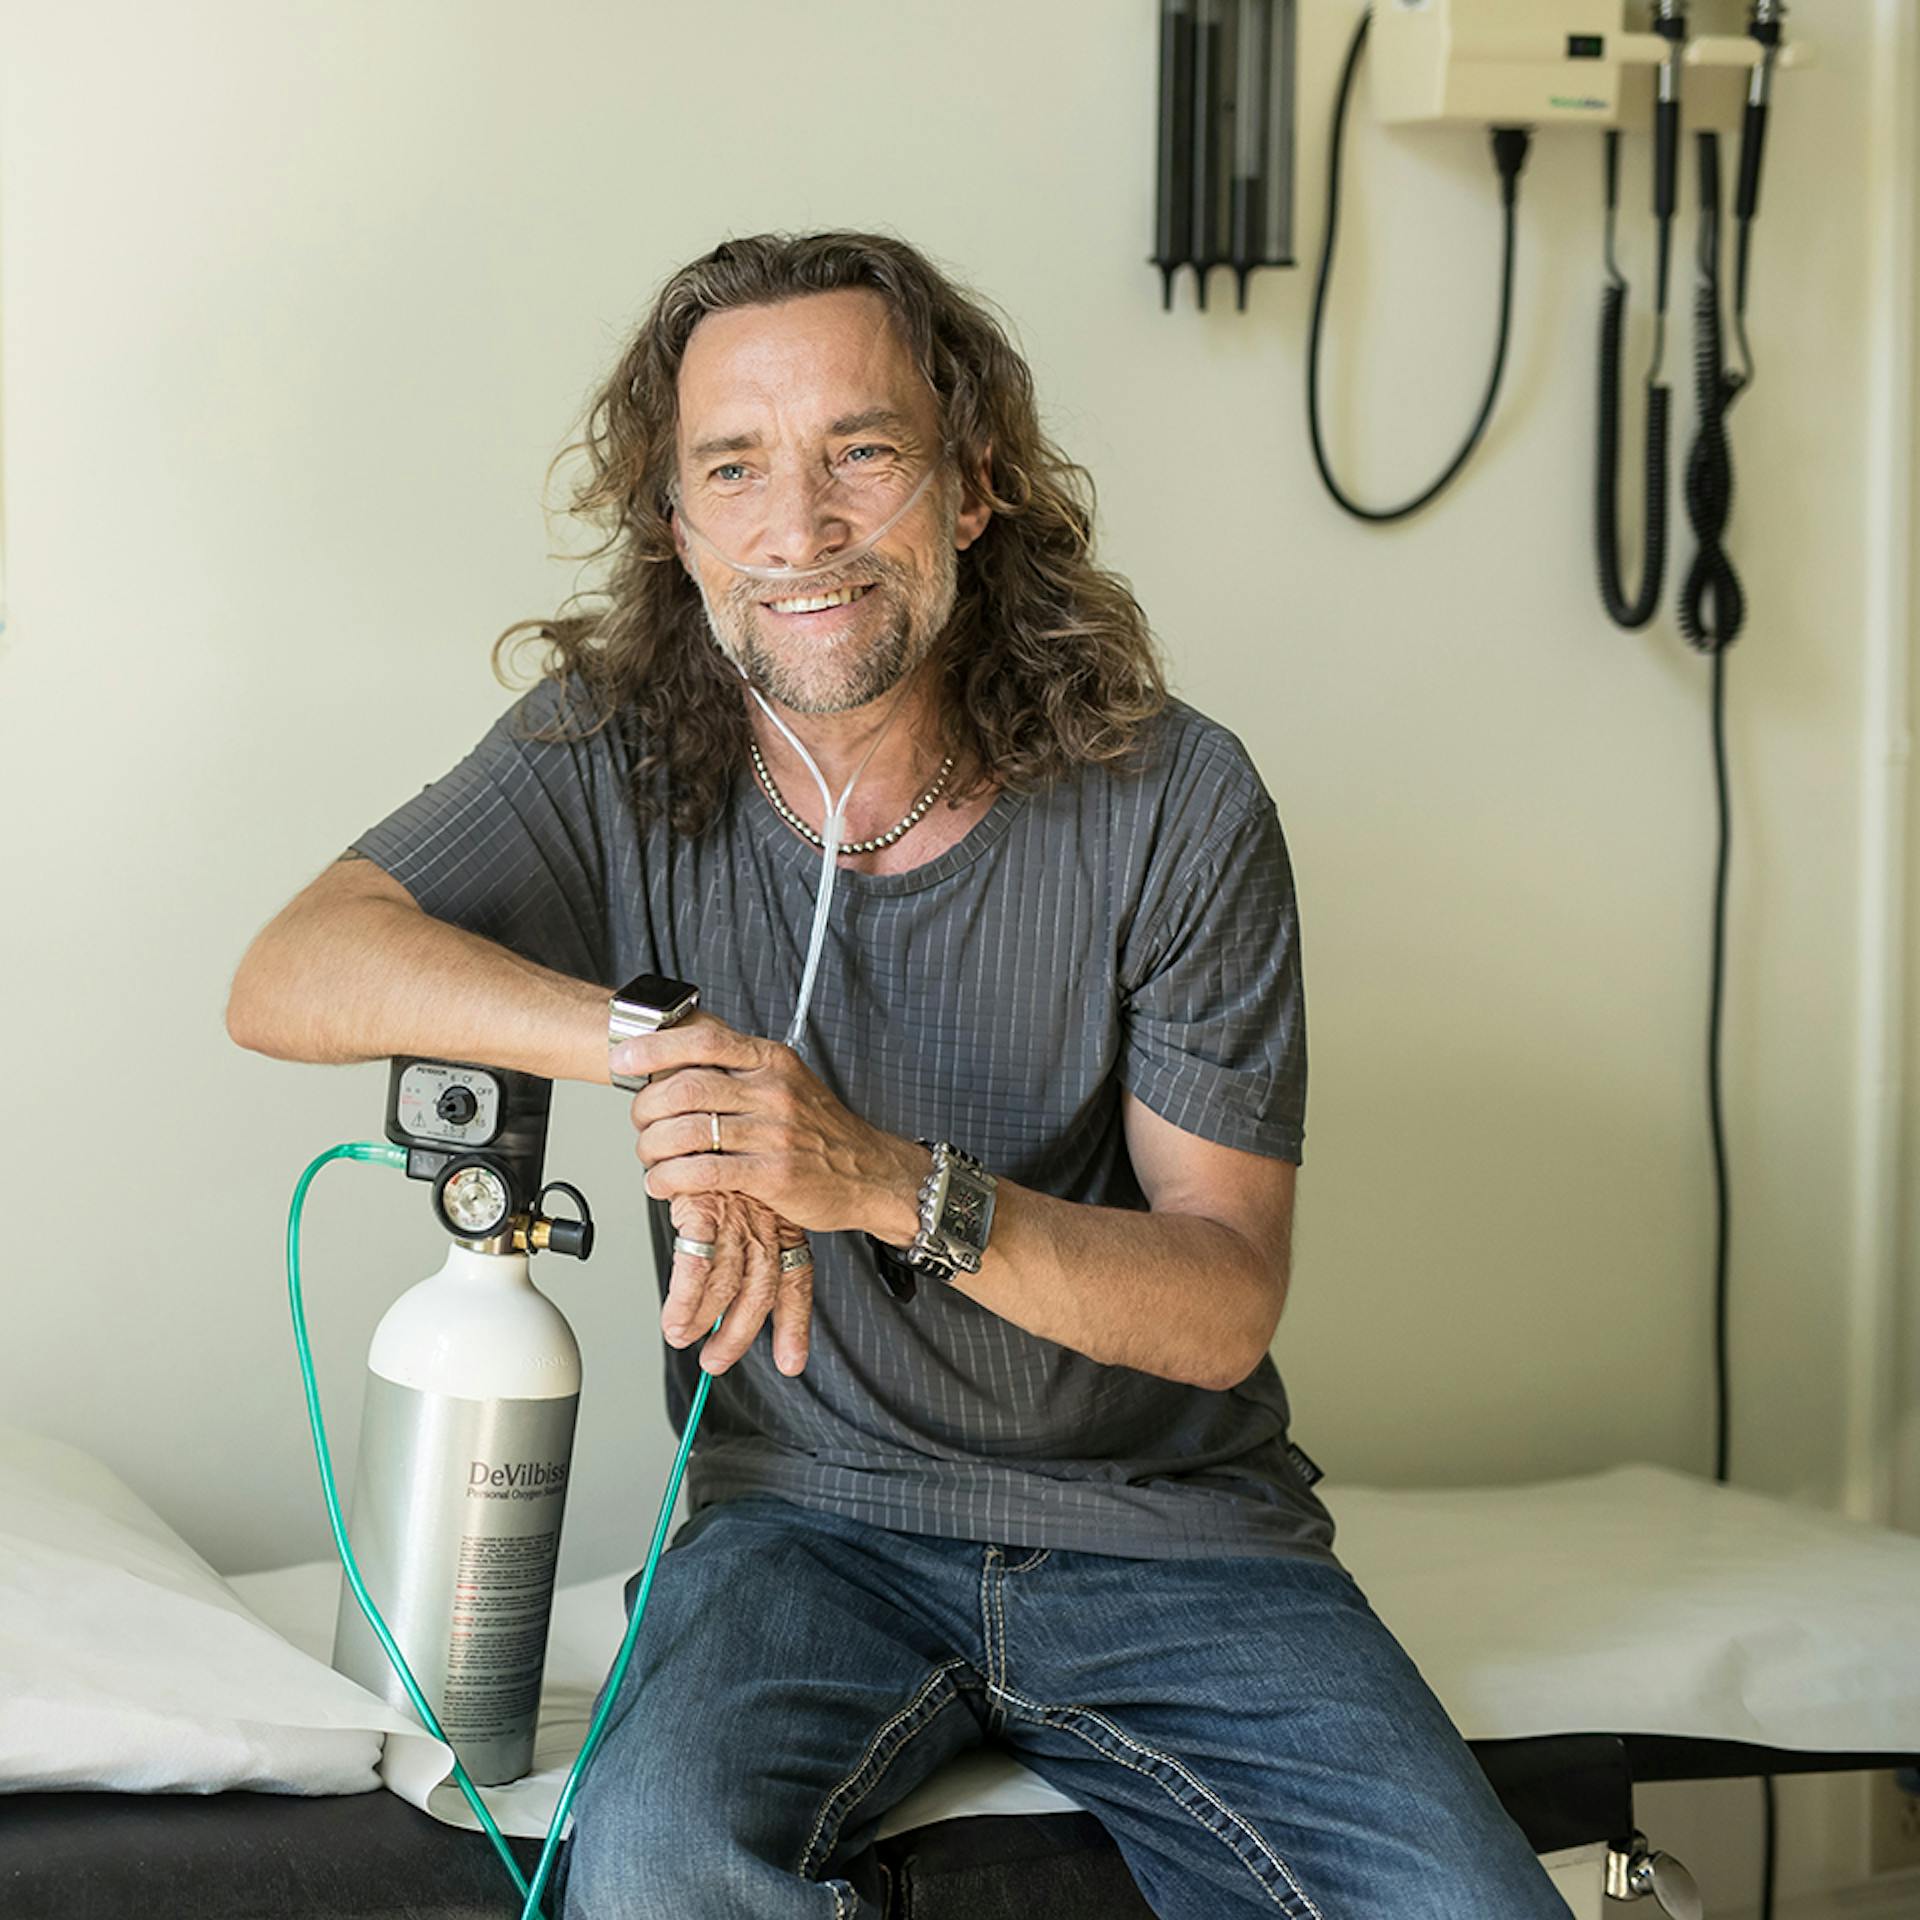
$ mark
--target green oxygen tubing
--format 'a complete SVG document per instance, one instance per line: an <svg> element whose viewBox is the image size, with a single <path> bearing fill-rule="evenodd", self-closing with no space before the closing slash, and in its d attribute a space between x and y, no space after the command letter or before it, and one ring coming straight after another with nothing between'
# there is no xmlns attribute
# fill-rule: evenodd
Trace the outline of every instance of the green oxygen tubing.
<svg viewBox="0 0 1920 1920"><path fill-rule="evenodd" d="M300 1253L301 1222L308 1190L321 1168L334 1160L350 1160L406 1171L407 1150L386 1143L354 1142L334 1146L314 1159L299 1178L292 1197L287 1230L287 1270L291 1316L312 1438L330 1527L349 1588L428 1733L453 1748L364 1583L347 1534L331 1462L303 1306ZM703 1370L694 1394L662 1500L627 1629L599 1705L560 1794L532 1881L528 1879L456 1752L453 1761L453 1778L506 1868L522 1901L522 1920L543 1920L541 1902L576 1791L595 1753L634 1650L713 1376Z"/></svg>

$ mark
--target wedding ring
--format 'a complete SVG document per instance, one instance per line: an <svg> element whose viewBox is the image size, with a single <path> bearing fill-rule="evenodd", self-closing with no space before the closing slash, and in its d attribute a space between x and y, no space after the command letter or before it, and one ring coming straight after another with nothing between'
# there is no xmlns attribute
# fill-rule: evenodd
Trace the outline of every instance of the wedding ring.
<svg viewBox="0 0 1920 1920"><path fill-rule="evenodd" d="M716 1250L715 1243L704 1242L677 1234L673 1238L673 1248L676 1253L683 1253L699 1259L713 1260Z"/></svg>
<svg viewBox="0 0 1920 1920"><path fill-rule="evenodd" d="M779 1269L783 1274L812 1267L813 1257L809 1244L803 1242L799 1245L781 1249L779 1256Z"/></svg>
<svg viewBox="0 0 1920 1920"><path fill-rule="evenodd" d="M710 1112L712 1152L719 1153L724 1151L721 1140L720 1123L717 1112Z"/></svg>

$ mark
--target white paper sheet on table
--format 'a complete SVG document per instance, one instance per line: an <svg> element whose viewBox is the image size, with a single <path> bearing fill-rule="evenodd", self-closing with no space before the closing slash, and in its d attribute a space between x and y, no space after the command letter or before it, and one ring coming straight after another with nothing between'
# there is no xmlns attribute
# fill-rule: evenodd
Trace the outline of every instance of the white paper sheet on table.
<svg viewBox="0 0 1920 1920"><path fill-rule="evenodd" d="M1331 1487L1341 1557L1467 1738L1490 1739L1572 1732L1675 1734L1809 1751L1920 1752L1920 1540L1650 1466L1628 1466L1591 1476L1519 1488L1405 1492ZM621 1575L563 1590L557 1599L534 1775L484 1796L505 1832L542 1835L624 1627ZM940 1776L894 1812L890 1830L965 1811L1039 1811L1073 1804L1015 1765L986 1754ZM233 1583L265 1619L323 1659L331 1638L338 1571L322 1565L240 1578ZM419 1737L390 1743L381 1776L401 1796L457 1826L477 1824L435 1757L445 1751Z"/></svg>
<svg viewBox="0 0 1920 1920"><path fill-rule="evenodd" d="M1814 1752L1920 1752L1920 1539L1663 1469L1641 1464L1533 1487L1404 1493L1349 1490L1332 1495L1342 1558L1469 1739L1581 1732L1669 1734Z"/></svg>

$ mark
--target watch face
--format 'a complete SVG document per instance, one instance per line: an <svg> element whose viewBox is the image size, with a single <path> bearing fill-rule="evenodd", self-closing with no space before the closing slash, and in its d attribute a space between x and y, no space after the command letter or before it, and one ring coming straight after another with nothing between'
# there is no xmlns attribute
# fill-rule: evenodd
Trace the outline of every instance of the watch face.
<svg viewBox="0 0 1920 1920"><path fill-rule="evenodd" d="M620 990L616 998L623 1003L657 1010L664 1024L697 1005L697 990L687 983L655 972L637 977Z"/></svg>
<svg viewBox="0 0 1920 1920"><path fill-rule="evenodd" d="M940 1220L941 1229L977 1247L985 1241L987 1196L979 1188L955 1182L949 1185Z"/></svg>

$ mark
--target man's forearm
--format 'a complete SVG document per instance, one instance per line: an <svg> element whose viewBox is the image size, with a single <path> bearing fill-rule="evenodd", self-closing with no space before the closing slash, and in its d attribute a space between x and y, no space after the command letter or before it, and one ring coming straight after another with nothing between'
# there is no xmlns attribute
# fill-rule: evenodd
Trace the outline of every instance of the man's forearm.
<svg viewBox="0 0 1920 1920"><path fill-rule="evenodd" d="M1142 1212L1070 1202L1002 1180L997 1181L994 1220L980 1274L957 1276L954 1288L1025 1330L1102 1361L1216 1389L1238 1384L1260 1361L1272 1339L1286 1293L1284 1254L1267 1259L1230 1226L1195 1214ZM914 1195L929 1163L925 1150L902 1141L885 1200L864 1228L892 1244L905 1244L918 1228Z"/></svg>
<svg viewBox="0 0 1920 1920"><path fill-rule="evenodd" d="M401 901L366 898L292 903L254 942L236 975L228 1010L228 1031L240 1045L282 1059L331 1064L383 1058L403 1053L503 1066L551 1078L607 1083L607 989L539 967L498 944L436 919Z"/></svg>

